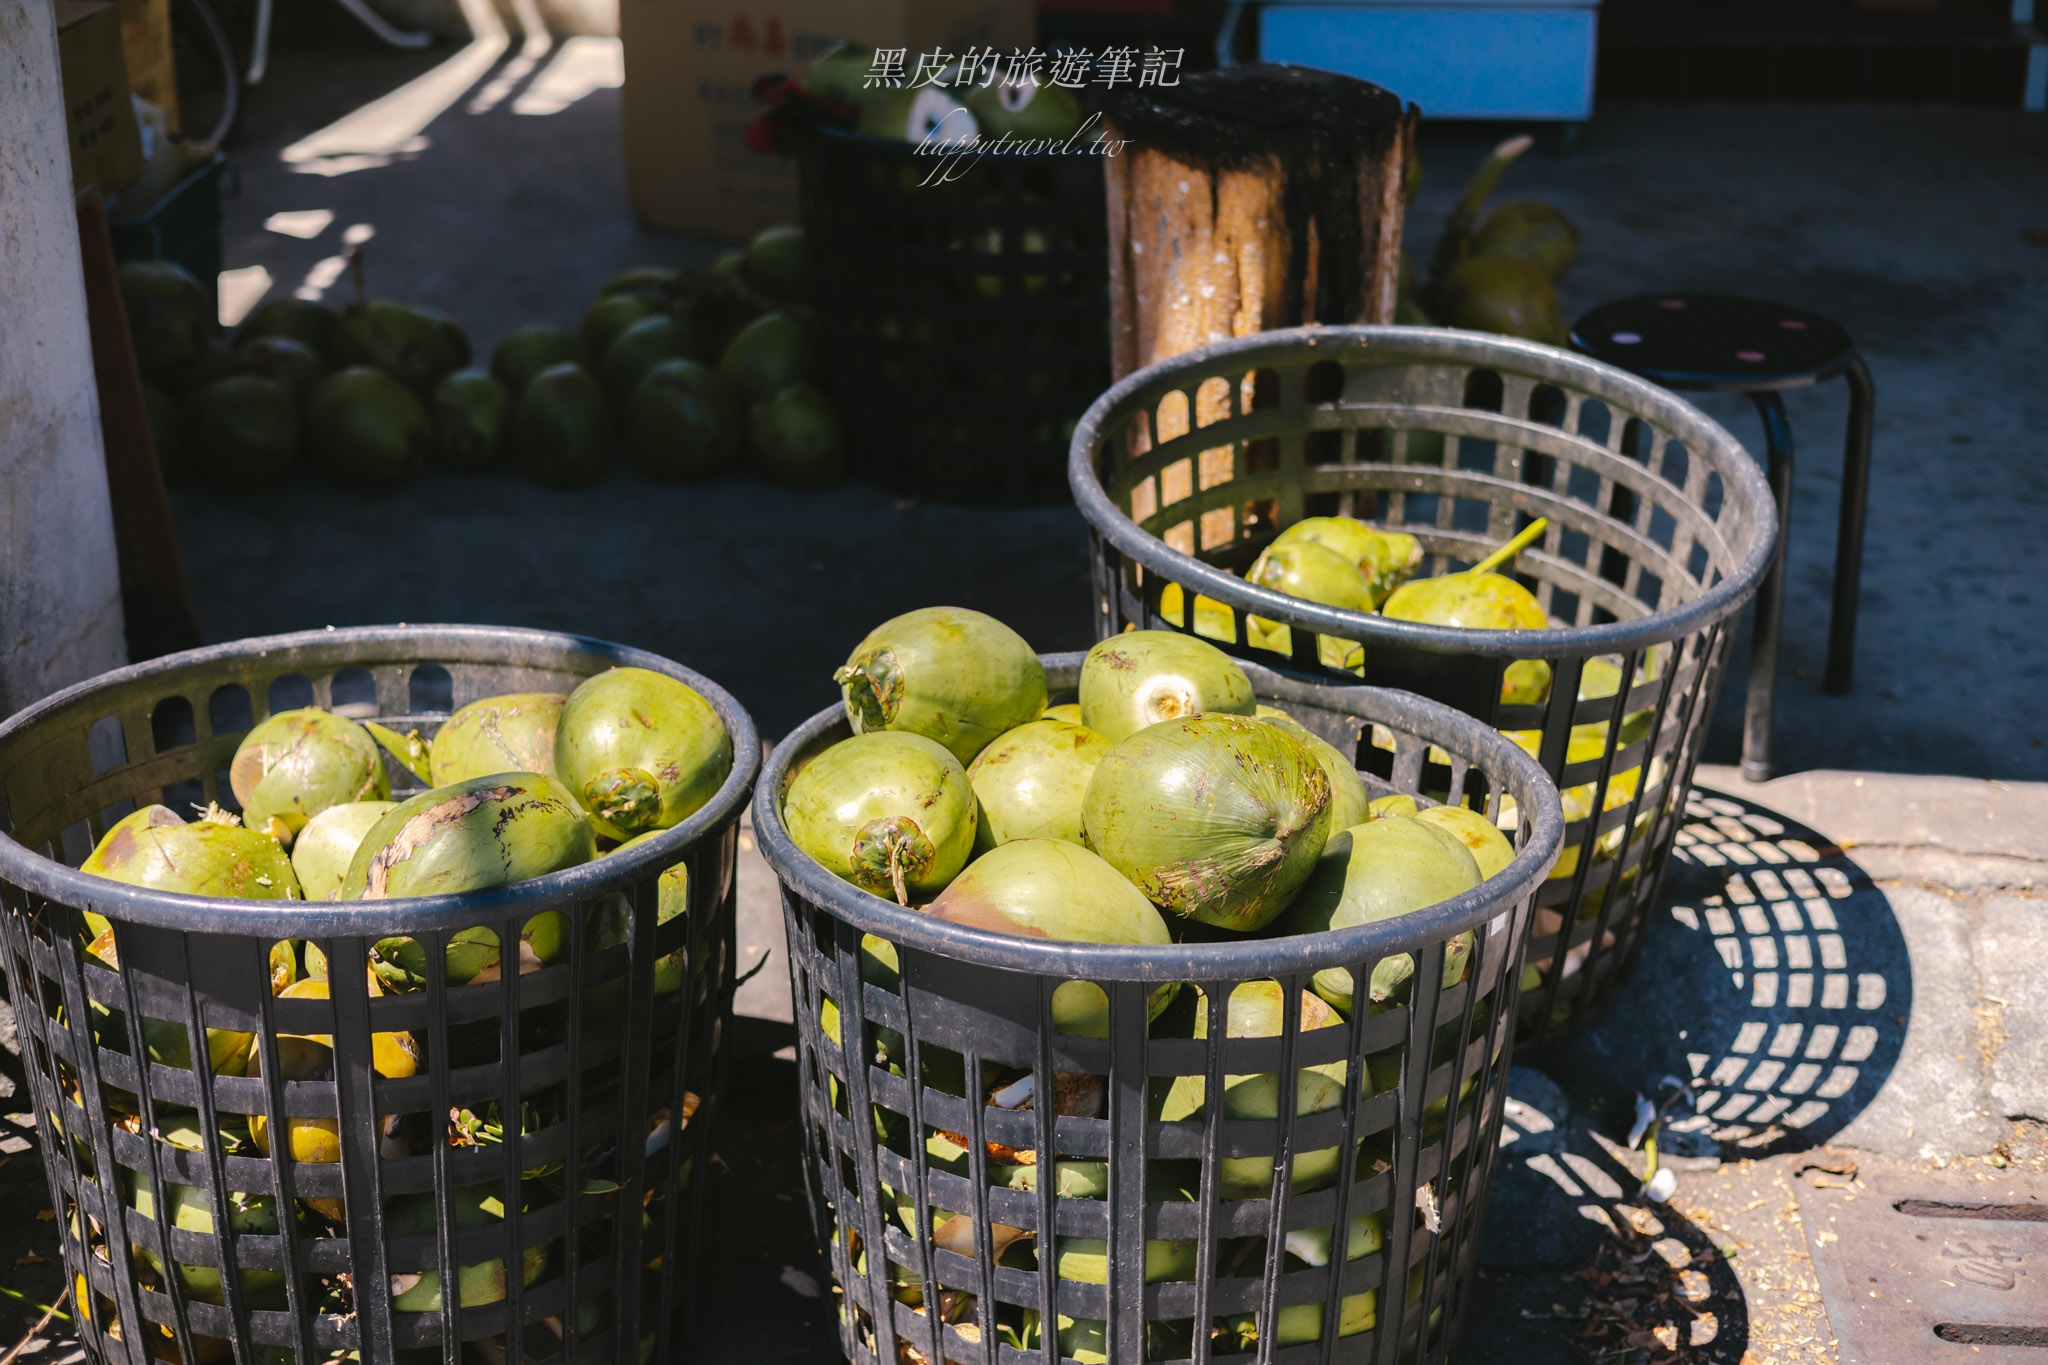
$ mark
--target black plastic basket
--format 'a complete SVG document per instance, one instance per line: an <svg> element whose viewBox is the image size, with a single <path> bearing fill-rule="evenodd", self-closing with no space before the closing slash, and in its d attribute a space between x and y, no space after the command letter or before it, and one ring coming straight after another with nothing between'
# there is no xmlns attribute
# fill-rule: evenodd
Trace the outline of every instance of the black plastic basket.
<svg viewBox="0 0 2048 1365"><path fill-rule="evenodd" d="M1067 501L1066 448L1076 421L1109 380L1106 208L1101 159L1083 154L988 155L969 165L919 153L913 145L826 128L805 137L800 155L802 210L828 388L846 427L854 472L906 494L959 502L1019 504Z"/></svg>
<svg viewBox="0 0 2048 1365"><path fill-rule="evenodd" d="M665 659L583 637L501 628L403 625L309 632L211 647L116 671L64 691L0 724L0 927L79 1336L100 1360L317 1361L354 1351L367 1361L463 1359L464 1342L518 1343L518 1357L554 1361L669 1359L687 1326L722 1055L734 987L734 865L738 821L759 769L759 743L748 715L717 685ZM243 733L271 711L310 704L429 733L455 706L496 693L566 689L615 664L653 669L689 683L715 708L734 741L733 772L706 807L656 840L580 867L483 893L383 902L219 901L142 890L73 871L110 823L139 804L233 801L225 771ZM507 944L542 910L568 917L567 953L552 964L485 984L448 985L442 948L452 930L484 923ZM317 942L326 954L332 1000L273 998L267 952L281 938ZM278 1140L267 1158L238 1129L253 1114L279 1134L286 1115L335 1121L340 1160L296 1161ZM372 996L367 950L388 935L411 935L425 950L425 990ZM331 1078L280 1081L279 1044L294 1034L332 1040ZM215 1074L205 1029L254 1033L262 1078ZM422 1056L416 1075L392 1079L372 1069L372 1033L411 1032ZM393 1307L429 1271L446 1287L495 1262L504 1287L438 1293L438 1308ZM82 911L111 919L121 968L112 971L81 949ZM657 921L657 879L677 864L688 868L686 912ZM139 1189L153 1210L194 1210L197 1229L138 1213ZM269 1199L270 1220L229 1208L232 1193ZM657 987L657 960L681 953L680 985ZM165 1031L185 1048L187 1065L164 1065ZM418 782L393 763L394 792Z"/></svg>
<svg viewBox="0 0 2048 1365"><path fill-rule="evenodd" d="M1526 1047L1575 1018L1616 984L1638 952L1704 739L1735 621L1776 552L1776 508L1761 469L1729 433L1671 393L1609 366L1535 343L1465 332L1387 327L1323 327L1264 333L1193 351L1125 378L1092 406L1074 440L1069 476L1094 541L1097 635L1105 638L1128 627L1198 629L1232 652L1326 680L1403 687L1521 736L1562 791L1567 823L1563 857L1538 899L1519 1037ZM1322 606L1249 585L1241 576L1279 531L1306 516L1349 514L1415 535L1425 552L1419 576L1471 565L1539 515L1551 526L1514 568L1557 626L1546 630L1478 631L1426 626ZM1503 702L1504 672L1524 659L1548 662L1549 693L1535 705ZM1607 696L1579 696L1586 668L1608 671ZM1288 627L1258 638L1287 652L1252 645L1248 617Z"/></svg>
<svg viewBox="0 0 2048 1365"><path fill-rule="evenodd" d="M774 749L755 802L754 831L782 886L800 1045L799 1069L813 1213L841 1294L841 1345L855 1364L1055 1362L1079 1348L1057 1349L1056 1317L1107 1325L1098 1348L1117 1361L1222 1359L1208 1330L1245 1314L1302 1340L1256 1356L1278 1362L1445 1360L1475 1288L1472 1274L1506 1091L1519 951L1534 895L1561 843L1557 795L1534 762L1497 734L1445 707L1396 691L1306 684L1251 665L1257 693L1364 763L1372 792L1432 790L1491 812L1515 801L1517 858L1501 874L1454 900L1397 920L1321 935L1151 947L1099 946L1005 936L927 919L843 882L792 845L779 812L790 779L807 760L850 733L838 708L816 716ZM1409 953L1417 981L1441 982L1445 954L1474 936L1464 980L1335 1026L1304 1029L1291 1009L1281 1037L1197 1041L1190 1030L1148 1025L1149 997L1164 983L1178 983L1188 1018L1207 1001L1210 1039L1222 1039L1223 1001L1243 982L1271 981L1292 1000L1320 969L1347 967L1358 981L1381 959ZM1151 1103L1174 1076L1203 1076L1211 1096L1229 1075L1284 1075L1342 1063L1342 1093L1311 1114L1277 1101L1270 1117L1162 1121ZM1317 1268L1288 1267L1287 1234L1350 1227L1357 1218L1383 1230L1379 1248ZM1055 1032L1053 993L1072 981L1094 982L1109 1000L1106 1039ZM1040 1094L1081 1077L1106 1097L1099 1117L1011 1107L1021 1071ZM1107 1242L1100 1274L1061 1277L1044 1232ZM998 1181L989 1143L1031 1154L1058 1177L1015 1189L1015 1165ZM999 1263L997 1242L1018 1229L1040 1242L1036 1270ZM1329 1188L1280 1178L1297 1156L1329 1155ZM1327 1310L1312 1334L1298 1316L1376 1295L1371 1328ZM1270 1159L1264 1197L1251 1197L1242 1166L1225 1198L1227 1161ZM1046 656L1052 693L1071 697L1083 655ZM1148 1282L1148 1243L1181 1243L1178 1273ZM1360 741L1375 728L1396 738L1392 752ZM936 1211L967 1219L933 1232ZM1175 1182L1183 1197L1160 1198L1159 1182ZM902 1065L875 1064L885 1043Z"/></svg>

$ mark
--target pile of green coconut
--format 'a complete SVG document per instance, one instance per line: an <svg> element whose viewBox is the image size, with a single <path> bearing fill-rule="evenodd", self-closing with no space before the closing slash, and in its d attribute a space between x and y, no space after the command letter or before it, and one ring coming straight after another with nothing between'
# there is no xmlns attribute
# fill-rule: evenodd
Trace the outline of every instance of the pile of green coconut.
<svg viewBox="0 0 2048 1365"><path fill-rule="evenodd" d="M240 814L211 805L190 821L164 805L146 805L113 824L80 868L88 874L155 891L253 901L371 901L481 891L575 867L654 838L702 808L732 772L733 742L713 706L687 684L648 669L611 668L567 692L490 696L460 707L429 738L311 707L276 713L242 739L226 775ZM440 968L446 988L474 987L568 963L572 920L550 909L530 918L513 944L482 924L450 935ZM531 1101L509 1116L494 1102L481 1111L387 1116L379 1121L379 1154L392 1159L490 1143L557 1125L567 1116ZM429 1032L373 1033L370 1066L385 1078L499 1062L501 1020L448 1025L442 1056ZM210 1129L196 1111L158 1101L152 1113L156 1137L186 1151L269 1156L278 1142L264 1116L218 1112ZM177 1070L195 1069L183 1022L144 1019L136 1030L120 1011L93 1005L97 1044ZM367 991L374 997L426 992L435 973L421 944L409 935L379 938L368 954ZM311 937L277 941L267 952L271 989L279 999L329 999L329 958ZM336 1068L332 1037L281 1035L273 1040L283 1081L332 1081ZM207 1028L205 1069L219 1076L262 1076L266 1051L252 1032ZM334 1118L291 1117L285 1139L294 1162L324 1165L342 1160L341 1130ZM584 920L585 958L629 942L630 906L615 893ZM204 1189L166 1183L163 1194L173 1226L202 1235L214 1232L212 1196ZM274 1236L282 1215L270 1190L226 1194L235 1232ZM430 1270L391 1276L392 1309L403 1314L441 1311L441 1276ZM120 927L88 910L82 931L87 972L120 973ZM460 1228L485 1227L503 1218L505 1190L497 1183L455 1191L454 1214ZM506 1266L497 1260L458 1268L462 1307L499 1303L506 1295ZM430 1235L441 1216L435 1195L400 1195L387 1202L388 1231ZM623 979L584 988L582 1027L617 1028L626 1010ZM301 1196L290 1213L309 1236L331 1235L348 1221L342 1199ZM258 1310L287 1307L285 1272L244 1268L243 1301ZM687 868L679 863L659 876L657 925L688 912ZM179 1263L174 1276L189 1299L223 1303L219 1269ZM523 1172L522 1200L536 1208L562 1198L563 1165ZM347 1281L317 1276L303 1290L325 1312L354 1312ZM656 960L652 987L658 997L683 988L684 948ZM138 1237L133 1270L151 1287L169 1293L162 1257ZM135 1096L109 1088L103 1098L118 1125L143 1133ZM155 1220L157 1201L146 1181L127 1173L129 1208ZM524 1251L523 1282L533 1285L547 1270L546 1247ZM570 1028L567 1018L522 1027L522 1046L546 1045L532 1032ZM681 1122L687 1122L696 1097L684 1095Z"/></svg>
<svg viewBox="0 0 2048 1365"><path fill-rule="evenodd" d="M358 299L342 308L289 296L265 301L223 338L207 290L171 261L130 262L121 267L122 288L157 455L169 478L240 489L274 486L305 472L344 482L388 486L432 468L471 475L510 466L545 486L576 489L596 482L620 453L651 477L686 479L746 470L792 488L826 486L843 476L843 439L837 413L818 387L820 371L808 321L805 246L799 227L771 226L703 271L637 266L604 284L573 330L541 323L519 327L497 344L487 366L473 365L470 337L452 318L428 306L363 296L360 248L355 257Z"/></svg>
<svg viewBox="0 0 2048 1365"><path fill-rule="evenodd" d="M1052 705L1039 656L1010 628L973 610L936 606L887 621L862 641L836 675L852 735L812 756L790 779L780 810L790 841L825 870L863 890L929 918L1002 934L1083 943L1153 945L1311 934L1406 916L1471 890L1514 860L1513 844L1484 812L1393 793L1374 798L1351 760L1284 710L1261 704L1243 668L1210 643L1175 631L1131 631L1096 644L1081 667L1077 700ZM1342 967L1320 971L1295 999L1270 979L1236 987L1225 1009L1230 1036L1279 1036L1290 1013L1304 1030L1338 1027L1356 1011L1383 1012L1411 999L1416 963L1405 953L1381 960L1363 983ZM1226 1118L1273 1121L1284 1092L1304 1115L1340 1107L1346 1091L1345 1062L1304 1069L1296 1086L1273 1076L1227 1076L1220 1101ZM983 1159L990 1182L1026 1191L1053 1177L1066 1197L1104 1197L1109 1165L989 1145ZM1347 1159L1336 1149L1301 1153L1282 1177L1270 1157L1229 1157L1220 1162L1223 1199L1268 1198L1283 1177L1297 1194L1335 1185ZM1051 1254L1060 1278L1105 1283L1105 1243L1066 1235L1044 1249L1024 1230L995 1229L1001 1264L1033 1272ZM992 1065L970 1080L956 1055L926 1049L924 1083L1011 1109L1033 1107L1031 1073ZM1055 1031L1108 1038L1110 1003L1100 986L1077 980L1058 987L1050 1004ZM1151 996L1153 1036L1206 1037L1209 1009L1198 987L1167 984ZM909 1235L972 1248L977 1234L971 1216L939 1214L921 1230L913 1191L883 1190ZM1210 1110L1203 1077L1181 1076L1152 1096L1154 1119L1201 1121ZM972 1307L953 1291L928 1299L914 1269L891 1262L886 1271L898 1301L955 1320ZM1146 1244L1148 1282L1195 1279L1196 1244L1163 1240ZM1102 1117L1102 1078L1060 1075L1051 1101L1062 1116ZM1199 1163L1152 1162L1153 1199L1194 1199L1202 1184ZM1102 1322L1060 1319L1061 1353L1081 1362L1105 1360ZM1320 1306L1285 1309L1268 1331L1282 1347L1321 1339ZM883 936L863 940L863 976L887 990L899 988L899 952ZM1043 1328L1035 1312L1003 1305L995 1316L1008 1345L1037 1352ZM927 1133L929 1163L970 1177L974 1154L959 1134ZM1333 1228L1289 1234L1288 1267L1328 1265ZM1218 1352L1253 1349L1263 1329L1255 1314L1216 1325ZM901 1075L908 1061L902 1037L882 1028L860 1054ZM1375 1213L1353 1220L1344 1240L1353 1260L1378 1250L1385 1228ZM1374 1294L1344 1299L1338 1335L1368 1331L1377 1319ZM1263 1254L1231 1243L1216 1276L1264 1274ZM1448 946L1441 986L1464 980L1474 942L1468 932ZM1371 1058L1368 1094L1397 1084L1402 1060L1392 1053ZM880 1138L901 1151L903 1119L878 1107ZM1388 1159L1380 1138L1366 1141L1351 1159L1364 1165ZM841 1012L828 997L819 1024L838 1042ZM843 1227L856 1266L874 1251ZM1159 1342L1164 1359L1187 1356L1189 1342ZM1457 1045L1455 1023L1437 1041L1445 1061Z"/></svg>

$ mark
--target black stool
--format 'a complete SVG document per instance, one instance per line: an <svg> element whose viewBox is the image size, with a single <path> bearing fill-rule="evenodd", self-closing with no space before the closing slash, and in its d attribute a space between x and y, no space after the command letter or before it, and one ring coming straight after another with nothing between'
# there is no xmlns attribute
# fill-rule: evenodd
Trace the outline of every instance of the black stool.
<svg viewBox="0 0 2048 1365"><path fill-rule="evenodd" d="M1600 305L1581 316L1572 327L1572 345L1581 352L1674 389L1741 393L1750 397L1762 417L1768 456L1768 477L1779 505L1780 537L1776 560L1758 590L1741 768L1746 780L1763 781L1771 775L1771 737L1794 452L1792 432L1778 392L1843 376L1849 385L1851 401L1846 442L1824 691L1838 695L1850 692L1874 405L1874 386L1864 363L1844 329L1810 312L1776 303L1723 295L1671 294L1642 296Z"/></svg>

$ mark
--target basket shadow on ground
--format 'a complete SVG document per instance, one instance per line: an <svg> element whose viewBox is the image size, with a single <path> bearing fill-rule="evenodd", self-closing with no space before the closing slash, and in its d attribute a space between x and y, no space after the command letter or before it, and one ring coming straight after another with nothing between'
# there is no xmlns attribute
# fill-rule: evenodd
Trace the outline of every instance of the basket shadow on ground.
<svg viewBox="0 0 2048 1365"><path fill-rule="evenodd" d="M1743 1292L1711 1229L1673 1204L1652 1204L1640 1195L1643 1158L1614 1137L1629 1130L1638 1094L1655 1098L1666 1075L1685 1083L1692 1099L1676 1108L1663 1145L1684 1186L1685 1170L1820 1146L1874 1103L1899 1061L1911 1015L1913 986L1906 944L1887 897L1840 847L1753 802L1698 788L1692 793L1661 898L1671 922L1654 927L1625 985L1588 1027L1547 1045L1515 1073L1482 1256L1486 1286L1475 1301L1463 1360L1540 1365L1644 1348L1654 1359L1690 1347L1689 1360L1737 1362L1747 1348L1748 1318Z"/></svg>

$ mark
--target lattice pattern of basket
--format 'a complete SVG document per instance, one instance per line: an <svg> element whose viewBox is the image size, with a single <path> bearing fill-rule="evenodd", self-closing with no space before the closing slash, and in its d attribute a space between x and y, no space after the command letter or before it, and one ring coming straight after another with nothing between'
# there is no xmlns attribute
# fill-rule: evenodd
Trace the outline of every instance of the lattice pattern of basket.
<svg viewBox="0 0 2048 1365"><path fill-rule="evenodd" d="M371 627L251 640L168 657L79 684L0 725L0 931L80 1335L100 1360L317 1360L356 1351L366 1360L460 1360L465 1341L542 1360L666 1358L687 1327L723 1045L732 1003L736 824L758 768L759 746L746 713L710 681L657 657L580 637L481 627ZM72 871L112 822L142 804L233 803L225 770L247 728L272 711L310 704L429 733L459 704L504 692L559 691L614 664L656 669L689 683L716 708L735 744L734 772L706 808L662 837L584 866L488 892L385 902L223 901L146 891ZM482 924L513 945L536 916L562 915L560 955L454 985L443 952L453 933ZM402 994L377 985L370 953L387 936L408 936L424 950L425 987ZM276 994L280 940L324 952L331 999ZM111 920L114 950L88 951L87 911ZM393 762L394 790L418 783Z"/></svg>
<svg viewBox="0 0 2048 1365"><path fill-rule="evenodd" d="M1394 752L1366 748L1372 792L1432 790L1498 816L1510 802L1517 859L1495 878L1449 902L1398 920L1328 934L1135 948L1002 936L927 919L842 882L796 849L780 821L782 793L802 763L849 733L836 708L811 720L774 750L755 804L754 830L782 882L798 1020L805 1137L818 1231L841 1289L841 1346L855 1363L1218 1359L1245 1350L1278 1362L1445 1360L1467 1303L1506 1089L1521 935L1563 830L1554 790L1527 755L1467 717L1401 692L1303 683L1251 665L1259 694L1341 748L1378 725L1396 740ZM1349 970L1355 983L1396 962L1441 989L1401 992L1346 1019L1309 993L1316 972ZM1225 1036L1248 991L1269 994L1275 1036ZM1088 1036L1055 1028L1072 992L1096 993L1107 1026ZM1047 657L1052 693L1072 696L1082 655Z"/></svg>
<svg viewBox="0 0 2048 1365"><path fill-rule="evenodd" d="M1065 453L1073 425L1109 378L1104 176L1097 156L1059 154L991 155L969 164L917 153L913 145L824 129L806 139L801 155L803 209L821 353L831 395L846 425L854 472L906 493L958 501L1012 503L1066 500Z"/></svg>
<svg viewBox="0 0 2048 1365"><path fill-rule="evenodd" d="M1192 352L1127 378L1099 399L1076 434L1069 473L1095 545L1098 636L1133 627L1191 629L1234 653L1322 678L1397 686L1443 701L1508 733L1531 752L1564 791L1565 851L1537 903L1519 1038L1531 1045L1610 991L1635 956L1684 805L1738 614L1776 553L1775 505L1757 463L1719 425L1668 392L1610 367L1537 344L1456 331L1329 326L1262 334ZM1249 585L1241 576L1280 530L1306 517L1343 512L1419 538L1422 577L1473 564L1539 515L1551 525L1514 567L1554 624L1548 630L1474 631L1421 625L1322 606Z"/></svg>

